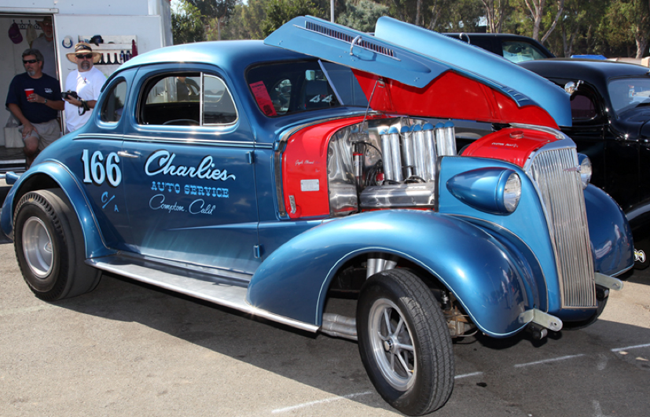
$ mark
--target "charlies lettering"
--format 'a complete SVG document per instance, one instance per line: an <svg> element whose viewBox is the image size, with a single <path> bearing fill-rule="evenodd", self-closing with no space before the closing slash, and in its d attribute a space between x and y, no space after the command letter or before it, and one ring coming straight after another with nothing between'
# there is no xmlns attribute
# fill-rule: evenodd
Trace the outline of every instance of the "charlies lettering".
<svg viewBox="0 0 650 417"><path fill-rule="evenodd" d="M145 164L145 172L147 176L166 175L180 177L186 177L212 180L217 181L236 180L235 174L228 174L226 170L215 169L212 156L205 156L197 166L174 165L175 154L165 150L159 150L150 155Z"/></svg>

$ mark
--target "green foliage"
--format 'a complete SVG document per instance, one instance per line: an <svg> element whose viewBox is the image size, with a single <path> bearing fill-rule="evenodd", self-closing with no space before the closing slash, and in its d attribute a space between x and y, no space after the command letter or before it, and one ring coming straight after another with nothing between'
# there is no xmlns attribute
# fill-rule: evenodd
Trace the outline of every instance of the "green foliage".
<svg viewBox="0 0 650 417"><path fill-rule="evenodd" d="M388 14L388 7L377 3L371 0L358 0L357 2L348 4L346 12L340 15L336 19L337 23L364 32L374 32L376 21L380 17Z"/></svg>
<svg viewBox="0 0 650 417"><path fill-rule="evenodd" d="M545 0L540 15L539 38L548 34L544 44L558 57L573 54L598 53L608 56L626 56L646 52L648 39L650 35L650 10L647 0L562 0ZM372 32L378 17L385 15L440 32L498 31L532 36L534 29L532 14L523 0L335 0L335 16L338 23L366 32ZM190 42L210 38L218 39L217 28L221 29L221 39L262 39L288 21L297 16L310 15L329 20L330 0L238 0L182 0L181 7L172 14L175 43ZM503 16L501 28L495 23L492 29L478 26L480 19L490 15L495 22ZM560 18L553 27L560 6L564 7ZM220 10L227 10L226 16L217 21Z"/></svg>
<svg viewBox="0 0 650 417"><path fill-rule="evenodd" d="M264 38L276 30L285 23L296 17L305 15L326 18L329 13L329 10L326 11L313 0L270 0L266 9L267 15L265 19L262 23L262 31Z"/></svg>
<svg viewBox="0 0 650 417"><path fill-rule="evenodd" d="M192 5L184 1L180 1L179 4L178 9L172 11L171 15L172 21L172 33L174 41L174 44L181 44L201 41L204 40L204 28L201 19L201 15L198 9Z"/></svg>

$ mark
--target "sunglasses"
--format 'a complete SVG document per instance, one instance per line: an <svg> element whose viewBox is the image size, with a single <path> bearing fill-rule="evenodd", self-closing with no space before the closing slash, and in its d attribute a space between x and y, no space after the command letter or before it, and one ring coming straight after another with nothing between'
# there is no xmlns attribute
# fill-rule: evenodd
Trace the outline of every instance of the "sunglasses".
<svg viewBox="0 0 650 417"><path fill-rule="evenodd" d="M93 58L93 54L78 54L75 56L79 59L91 59Z"/></svg>
<svg viewBox="0 0 650 417"><path fill-rule="evenodd" d="M40 61L36 60L23 60L23 64L33 64Z"/></svg>

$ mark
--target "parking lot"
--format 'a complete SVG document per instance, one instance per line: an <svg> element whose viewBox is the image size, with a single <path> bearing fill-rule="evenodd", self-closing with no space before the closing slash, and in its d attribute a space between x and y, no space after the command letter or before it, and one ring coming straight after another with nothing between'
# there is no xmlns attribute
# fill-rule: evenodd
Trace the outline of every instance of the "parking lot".
<svg viewBox="0 0 650 417"><path fill-rule="evenodd" d="M11 244L1 244L0 251L0 407L2 416L271 416L376 416L399 415L378 396L365 374L355 342L304 333L254 319L212 305L111 276L105 276L98 288L90 294L56 303L45 303L34 297L21 278ZM632 276L622 292L614 293L600 321L585 330L564 331L539 344L523 337L501 341L478 337L458 341L453 348L456 358L456 385L450 401L435 416L648 416L650 401L650 271Z"/></svg>

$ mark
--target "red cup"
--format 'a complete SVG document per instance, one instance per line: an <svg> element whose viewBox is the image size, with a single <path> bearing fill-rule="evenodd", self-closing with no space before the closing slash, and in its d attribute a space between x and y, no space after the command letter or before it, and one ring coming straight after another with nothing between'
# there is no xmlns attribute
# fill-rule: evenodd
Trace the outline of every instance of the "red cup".
<svg viewBox="0 0 650 417"><path fill-rule="evenodd" d="M34 94L34 89L32 88L27 88L25 89L24 89L27 99L33 94Z"/></svg>

